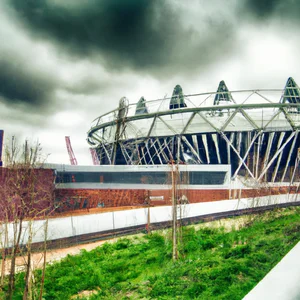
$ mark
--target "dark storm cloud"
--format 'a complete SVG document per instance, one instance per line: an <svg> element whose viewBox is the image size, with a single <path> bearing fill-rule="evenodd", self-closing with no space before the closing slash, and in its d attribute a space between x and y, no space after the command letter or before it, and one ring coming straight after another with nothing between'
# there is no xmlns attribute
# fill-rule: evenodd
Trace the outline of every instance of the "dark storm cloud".
<svg viewBox="0 0 300 300"><path fill-rule="evenodd" d="M35 108L37 110L43 109L47 107L49 99L55 85L55 81L38 70L34 70L29 62L23 61L19 59L11 57L6 57L6 59L0 60L0 94L2 101L3 101L10 105L28 105Z"/></svg>
<svg viewBox="0 0 300 300"><path fill-rule="evenodd" d="M270 18L274 18L279 19L282 21L299 21L300 5L300 1L296 0L245 0L245 2L240 2L242 10L244 13L256 18L262 21L268 20Z"/></svg>
<svg viewBox="0 0 300 300"><path fill-rule="evenodd" d="M47 105L46 101L49 97L55 85L54 80L37 70L33 70L30 64L23 61L19 61L14 58L8 58L7 56L6 60L0 60L0 94L7 103L12 105L17 104L24 104L34 106L38 109L43 108Z"/></svg>
<svg viewBox="0 0 300 300"><path fill-rule="evenodd" d="M65 83L63 87L63 89L67 91L72 94L83 95L94 95L108 90L113 87L113 83L112 80L95 78L96 77L90 76L87 76L83 77L73 81L75 82L69 83Z"/></svg>
<svg viewBox="0 0 300 300"><path fill-rule="evenodd" d="M40 38L51 39L70 54L90 57L100 54L103 59L102 63L108 67L119 69L150 70L168 68L168 66L186 68L190 66L210 64L225 48L230 46L229 40L234 26L219 13L215 18L209 17L205 18L201 15L199 28L184 27L182 7L178 3L173 5L172 1L160 0L99 0L81 1L78 5L77 1L34 0L12 0L11 2L18 16L27 27L31 31ZM218 2L223 6L223 2Z"/></svg>

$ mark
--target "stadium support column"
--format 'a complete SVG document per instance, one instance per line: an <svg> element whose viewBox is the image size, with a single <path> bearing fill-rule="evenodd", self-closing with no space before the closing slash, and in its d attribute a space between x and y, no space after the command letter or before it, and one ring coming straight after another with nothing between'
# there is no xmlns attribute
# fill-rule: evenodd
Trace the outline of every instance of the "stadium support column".
<svg viewBox="0 0 300 300"><path fill-rule="evenodd" d="M289 151L288 157L286 163L283 174L281 180L281 182L283 182L285 178L285 177L288 167L290 167L290 162L292 155L293 152L295 147L299 131L297 130L296 130L294 139Z"/></svg>
<svg viewBox="0 0 300 300"><path fill-rule="evenodd" d="M292 138L295 136L296 132L293 132L290 136L280 148L281 149L278 149L269 162L264 168L261 174L258 179L259 180L263 179L262 178L266 173L270 167L277 157L283 150Z"/></svg>
<svg viewBox="0 0 300 300"><path fill-rule="evenodd" d="M300 155L300 148L297 149L297 154L296 158L295 165L292 176L290 183L290 185L294 183L294 181L297 168L298 170Z"/></svg>
<svg viewBox="0 0 300 300"><path fill-rule="evenodd" d="M115 139L113 148L111 164L114 165L115 165L116 159L116 155L119 141L120 133L121 121L119 117L118 117L117 121L115 122L117 122L116 127Z"/></svg>
<svg viewBox="0 0 300 300"><path fill-rule="evenodd" d="M119 104L118 113L116 121L116 130L113 148L111 164L114 165L115 165L116 161L116 155L117 153L120 136L120 131L123 119L126 117L128 107L127 103L127 99L124 97L120 99Z"/></svg>

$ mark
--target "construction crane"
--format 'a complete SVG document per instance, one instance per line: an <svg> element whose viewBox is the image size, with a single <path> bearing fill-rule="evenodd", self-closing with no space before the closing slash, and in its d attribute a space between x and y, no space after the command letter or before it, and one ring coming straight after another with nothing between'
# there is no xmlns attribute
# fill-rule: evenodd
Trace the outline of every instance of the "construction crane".
<svg viewBox="0 0 300 300"><path fill-rule="evenodd" d="M98 158L97 153L95 148L90 148L90 152L92 157L93 165L99 165L100 163Z"/></svg>
<svg viewBox="0 0 300 300"><path fill-rule="evenodd" d="M78 163L72 148L70 138L69 136L65 136L65 138L67 149L69 156L71 165L77 165Z"/></svg>

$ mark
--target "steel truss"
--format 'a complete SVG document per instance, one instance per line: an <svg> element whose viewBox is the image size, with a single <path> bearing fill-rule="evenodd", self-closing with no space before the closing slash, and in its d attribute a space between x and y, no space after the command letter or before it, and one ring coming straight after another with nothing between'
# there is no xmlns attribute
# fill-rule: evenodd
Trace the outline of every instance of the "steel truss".
<svg viewBox="0 0 300 300"><path fill-rule="evenodd" d="M240 104L234 101L221 105L218 100L218 105L210 106L197 106L159 111L148 110L145 114L124 115L121 120L115 118L119 114L115 111L95 119L95 124L88 133L88 140L89 144L97 147L97 152L100 164L166 164L172 161L190 164L230 164L232 168L232 174L233 180L237 175L247 176L257 181L280 182L292 180L298 166L298 150L300 146L299 130L300 126L300 103L296 101L284 102L274 102L265 93L269 94L275 91L255 90L245 92L245 100ZM261 103L248 103L253 96L261 98ZM231 96L217 99L233 99L231 95L236 92L227 92ZM208 99L208 93L193 96L204 96ZM145 104L151 108L151 101ZM215 97L217 93L211 93L210 96Z"/></svg>

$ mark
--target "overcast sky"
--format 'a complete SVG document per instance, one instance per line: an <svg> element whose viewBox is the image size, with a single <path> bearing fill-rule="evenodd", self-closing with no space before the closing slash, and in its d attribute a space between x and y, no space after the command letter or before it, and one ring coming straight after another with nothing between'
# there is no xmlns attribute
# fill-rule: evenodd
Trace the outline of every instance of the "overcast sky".
<svg viewBox="0 0 300 300"><path fill-rule="evenodd" d="M289 75L300 83L299 53L300 1L290 0L154 0L0 0L0 129L4 129L6 139L13 135L20 140L40 141L44 153L49 155L48 162L69 163L64 137L70 135L73 148L79 164L92 164L85 136L94 118L117 107L120 98L126 96L132 104L137 102L142 95L147 99L163 98L167 93L170 97L174 86L180 83L185 94L215 91L220 80L224 80L230 90L261 88L283 88Z"/></svg>

